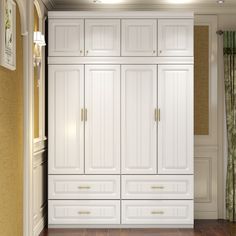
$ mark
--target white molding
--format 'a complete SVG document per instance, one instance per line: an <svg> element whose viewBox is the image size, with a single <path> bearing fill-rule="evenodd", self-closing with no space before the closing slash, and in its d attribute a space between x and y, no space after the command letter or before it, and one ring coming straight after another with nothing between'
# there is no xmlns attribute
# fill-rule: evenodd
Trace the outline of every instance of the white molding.
<svg viewBox="0 0 236 236"><path fill-rule="evenodd" d="M39 96L39 136L38 138L34 138L34 141L33 152L36 152L46 147L47 143L46 144L45 129L45 60L42 60L42 63L39 69L40 71L40 77L38 82ZM44 35L45 33L45 26L44 28L45 22L45 15L47 11L46 12L45 7L42 3L42 0L34 0L34 5L36 8L39 20L39 29ZM42 58L45 58L45 48L43 47L41 48L42 52Z"/></svg>
<svg viewBox="0 0 236 236"><path fill-rule="evenodd" d="M194 156L195 166L195 179L197 171L196 166L196 162L202 162L202 164L208 163L209 164L209 168L208 172L203 172L209 177L208 179L204 179L204 184L208 185L208 192L207 196L197 198L196 195L195 195L194 200L195 204L195 217L198 216L198 218L196 219L207 219L208 212L216 212L216 214L212 215L210 219L217 219L218 217L218 207L217 203L218 203L217 181L217 154L218 152L214 150L213 151L209 149L208 151L205 148L201 149L195 150ZM195 194L199 191L196 190L197 187L195 182ZM204 213L205 211L206 215L205 217L203 213L203 211ZM203 218L200 218L200 216L203 216ZM207 183L205 182L208 181Z"/></svg>
<svg viewBox="0 0 236 236"><path fill-rule="evenodd" d="M152 65L161 64L180 64L191 65L195 62L194 61L193 57L49 57L48 60L48 64L62 65L69 64L67 65L86 64L149 64L147 65L154 64Z"/></svg>
<svg viewBox="0 0 236 236"><path fill-rule="evenodd" d="M38 223L34 228L33 233L34 236L39 236L42 231L43 230L47 223L47 215L46 213L42 219L41 217L41 219Z"/></svg>
<svg viewBox="0 0 236 236"><path fill-rule="evenodd" d="M55 8L54 2L53 4L51 0L41 0L45 7L49 10L51 10Z"/></svg>
<svg viewBox="0 0 236 236"><path fill-rule="evenodd" d="M229 4L222 6L220 6L214 3L215 4L181 4L177 5L169 4L118 4L114 5L108 4L69 4L71 5L65 4L56 4L56 0L43 0L47 6L48 6L53 10L62 10L73 11L77 10L84 11L116 11L120 9L124 10L125 11L129 10L138 11L142 10L149 11L169 11L175 12L188 11L192 11L196 14L202 13L203 14L226 14L226 13L230 14L235 14L236 10L236 5L234 4Z"/></svg>
<svg viewBox="0 0 236 236"><path fill-rule="evenodd" d="M32 201L33 193L33 168L32 164L33 142L33 126L32 122L33 100L33 83L32 79L33 73L33 54L32 50L33 40L33 1L28 1L24 6L24 11L21 13L25 16L20 18L27 20L23 25L25 28L23 32L23 61L24 69L23 67L24 75L24 130L24 163L23 198L23 236L32 236L33 230L33 199ZM23 3L21 6L23 7ZM25 31L28 30L28 32Z"/></svg>
<svg viewBox="0 0 236 236"><path fill-rule="evenodd" d="M208 220L210 219L214 220L218 219L218 216L217 211L198 211L200 212L196 211L198 212L195 211L194 215L194 219Z"/></svg>
<svg viewBox="0 0 236 236"><path fill-rule="evenodd" d="M38 138L40 139L34 139L33 152L34 154L41 150L45 149L47 146L47 139L46 137L43 139Z"/></svg>
<svg viewBox="0 0 236 236"><path fill-rule="evenodd" d="M109 18L123 18L121 19L128 18L135 18L135 17L148 19L149 18L170 18L192 19L194 16L193 12L176 11L171 13L166 11L118 11L114 9L107 11L57 11L49 11L48 14L49 19L58 18L63 19L67 18L65 19L74 18L72 19L79 18Z"/></svg>
<svg viewBox="0 0 236 236"><path fill-rule="evenodd" d="M68 229L73 228L93 228L97 229L101 228L106 229L104 228L115 229L120 229L133 228L137 229L142 228L149 228L147 229L156 228L167 228L167 225L159 224L126 224L106 225L100 225L96 224L92 225L81 224L81 225L76 224L70 225L66 224L54 225L51 224L47 227L52 229L55 228L61 229L66 228ZM195 226L191 224L168 224L168 229L171 228L175 228L173 229L180 228L192 228Z"/></svg>

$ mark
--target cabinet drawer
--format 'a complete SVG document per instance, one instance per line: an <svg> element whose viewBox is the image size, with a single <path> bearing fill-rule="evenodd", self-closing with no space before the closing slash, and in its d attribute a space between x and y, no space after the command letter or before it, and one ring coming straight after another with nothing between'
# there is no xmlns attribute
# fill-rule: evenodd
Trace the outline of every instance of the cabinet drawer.
<svg viewBox="0 0 236 236"><path fill-rule="evenodd" d="M135 200L127 200L122 202L122 224L193 224L193 200Z"/></svg>
<svg viewBox="0 0 236 236"><path fill-rule="evenodd" d="M147 176L133 175L131 176L122 176L122 198L125 199L193 199L193 176L189 175L189 176L172 175L152 176Z"/></svg>
<svg viewBox="0 0 236 236"><path fill-rule="evenodd" d="M95 201L91 200L49 200L49 224L120 224L120 201L108 200L99 200Z"/></svg>
<svg viewBox="0 0 236 236"><path fill-rule="evenodd" d="M49 199L120 199L120 176L116 175L111 176L109 175L104 176L98 175L87 176L81 175L49 175L49 190L48 188L49 195Z"/></svg>

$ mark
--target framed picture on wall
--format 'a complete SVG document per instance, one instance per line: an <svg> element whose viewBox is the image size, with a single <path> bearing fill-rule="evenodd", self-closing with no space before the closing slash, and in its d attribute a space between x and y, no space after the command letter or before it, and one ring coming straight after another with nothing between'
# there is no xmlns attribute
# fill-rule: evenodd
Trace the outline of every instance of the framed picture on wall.
<svg viewBox="0 0 236 236"><path fill-rule="evenodd" d="M0 11L0 63L2 66L7 68L11 70L15 70L16 68L16 5L14 1L12 0L1 0Z"/></svg>

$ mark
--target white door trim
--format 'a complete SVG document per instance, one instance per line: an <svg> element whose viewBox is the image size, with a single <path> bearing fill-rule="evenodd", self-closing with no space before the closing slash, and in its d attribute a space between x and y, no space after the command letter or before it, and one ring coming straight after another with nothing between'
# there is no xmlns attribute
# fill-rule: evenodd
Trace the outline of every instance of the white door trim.
<svg viewBox="0 0 236 236"><path fill-rule="evenodd" d="M219 217L218 213L219 211L221 196L219 196L223 193L218 194L219 190L223 192L219 185L219 177L221 174L221 172L217 166L218 160L220 156L218 156L218 151L219 147L217 135L219 128L218 123L218 80L217 82L218 74L218 59L217 36L216 32L217 30L217 15L202 15L198 14L200 15L195 15L195 25L201 25L209 27L209 135L195 135L194 137L195 141L194 146L195 173L195 218L200 219L218 219ZM204 181L207 191L203 192L199 195L197 195L199 186L201 187L202 183L196 181L202 181L196 177L196 176L204 174L205 181ZM203 165L206 169L204 170L202 169Z"/></svg>

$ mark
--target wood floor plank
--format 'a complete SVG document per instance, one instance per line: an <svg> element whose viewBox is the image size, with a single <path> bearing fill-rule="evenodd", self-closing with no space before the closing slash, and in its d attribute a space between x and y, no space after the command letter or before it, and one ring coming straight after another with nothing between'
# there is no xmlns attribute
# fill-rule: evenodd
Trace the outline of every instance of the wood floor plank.
<svg viewBox="0 0 236 236"><path fill-rule="evenodd" d="M236 223L230 223L226 221L220 220L196 220L195 223L194 229L45 229L39 236L236 236Z"/></svg>

